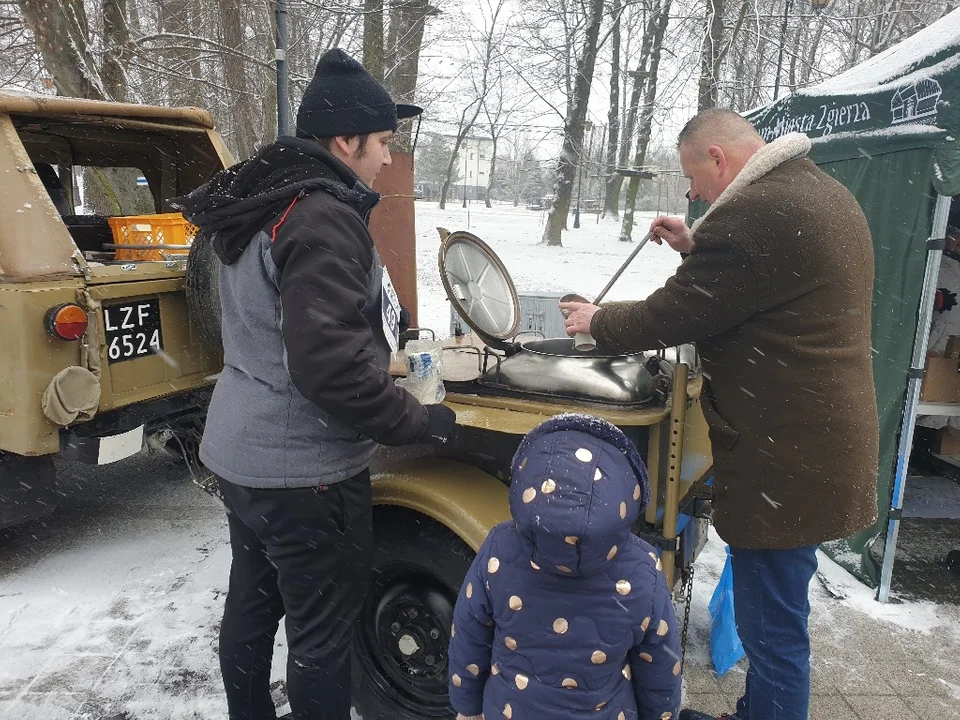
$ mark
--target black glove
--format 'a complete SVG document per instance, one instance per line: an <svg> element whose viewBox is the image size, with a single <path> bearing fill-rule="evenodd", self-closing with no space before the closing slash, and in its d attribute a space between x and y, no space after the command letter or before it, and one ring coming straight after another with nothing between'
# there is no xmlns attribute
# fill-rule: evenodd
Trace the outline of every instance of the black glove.
<svg viewBox="0 0 960 720"><path fill-rule="evenodd" d="M451 445L457 434L456 414L451 408L441 404L430 404L425 406L427 413L427 421L426 426L419 439L420 442L433 445L444 446Z"/></svg>

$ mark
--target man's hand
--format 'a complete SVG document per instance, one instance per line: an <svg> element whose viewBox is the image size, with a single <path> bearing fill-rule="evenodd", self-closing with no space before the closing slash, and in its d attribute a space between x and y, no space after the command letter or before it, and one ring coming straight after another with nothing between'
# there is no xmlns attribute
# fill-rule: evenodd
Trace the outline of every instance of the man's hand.
<svg viewBox="0 0 960 720"><path fill-rule="evenodd" d="M450 408L442 404L426 404L427 422L419 440L422 443L439 446L454 445L457 436L456 413Z"/></svg>
<svg viewBox="0 0 960 720"><path fill-rule="evenodd" d="M595 305L583 302L561 302L559 305L560 312L566 317L565 324L565 328L568 335L573 336L578 333L591 334L591 324L593 316L600 308Z"/></svg>
<svg viewBox="0 0 960 720"><path fill-rule="evenodd" d="M650 226L653 241L660 245L664 240L675 251L683 253L690 253L694 246L692 239L692 233L681 218L670 216L658 216Z"/></svg>

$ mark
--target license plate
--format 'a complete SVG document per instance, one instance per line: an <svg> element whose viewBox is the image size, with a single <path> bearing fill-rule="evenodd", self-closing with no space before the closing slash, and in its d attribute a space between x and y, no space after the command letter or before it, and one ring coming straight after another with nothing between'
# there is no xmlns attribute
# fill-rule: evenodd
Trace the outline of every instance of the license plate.
<svg viewBox="0 0 960 720"><path fill-rule="evenodd" d="M134 302L104 306L103 310L108 359L110 363L116 363L152 355L162 350L163 346L160 316L160 305L158 299L150 299Z"/></svg>

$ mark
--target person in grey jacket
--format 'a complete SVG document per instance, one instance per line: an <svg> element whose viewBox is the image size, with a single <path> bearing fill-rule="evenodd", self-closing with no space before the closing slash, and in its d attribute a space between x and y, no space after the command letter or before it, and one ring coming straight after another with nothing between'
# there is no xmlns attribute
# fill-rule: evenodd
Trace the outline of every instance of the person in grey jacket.
<svg viewBox="0 0 960 720"><path fill-rule="evenodd" d="M350 716L350 632L368 586L372 546L370 460L378 444L446 443L455 435L455 413L444 405L423 405L395 384L388 371L391 349L397 349L400 306L367 228L368 215L380 198L371 188L380 169L390 162L389 142L399 119L419 114L420 108L395 104L386 90L353 59L336 49L323 54L297 114L297 137L282 137L249 159L224 171L180 202L186 217L199 227L222 263L219 274L224 364L212 397L199 457L218 478L228 517L233 562L218 646L230 720L276 720L269 684L275 633L283 616L288 640L287 687L292 716L298 720L344 720Z"/></svg>

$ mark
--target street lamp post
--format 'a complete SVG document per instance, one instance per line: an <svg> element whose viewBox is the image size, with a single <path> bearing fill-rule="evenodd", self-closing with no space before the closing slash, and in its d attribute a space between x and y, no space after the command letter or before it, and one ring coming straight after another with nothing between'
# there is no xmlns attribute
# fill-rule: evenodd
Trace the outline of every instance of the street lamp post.
<svg viewBox="0 0 960 720"><path fill-rule="evenodd" d="M476 179L477 199L479 203L482 186L480 182L480 140L478 138L477 148Z"/></svg>
<svg viewBox="0 0 960 720"><path fill-rule="evenodd" d="M467 206L467 159L467 142L465 138L464 141L463 149L464 157L463 187L463 197L462 206L465 210Z"/></svg>
<svg viewBox="0 0 960 720"><path fill-rule="evenodd" d="M276 36L275 61L277 80L277 131L278 137L289 134L290 129L289 74L286 57L289 33L288 28L287 0L277 0L275 8Z"/></svg>

